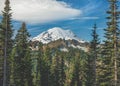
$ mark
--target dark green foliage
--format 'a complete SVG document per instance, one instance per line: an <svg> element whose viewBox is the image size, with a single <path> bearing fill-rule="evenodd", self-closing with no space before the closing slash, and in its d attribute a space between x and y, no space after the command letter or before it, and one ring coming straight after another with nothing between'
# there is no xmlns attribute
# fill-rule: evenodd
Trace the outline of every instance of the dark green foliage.
<svg viewBox="0 0 120 86"><path fill-rule="evenodd" d="M99 48L98 47L100 43L99 40L97 32L97 27L95 23L92 31L92 35L91 33L92 37L92 39L90 45L90 51L92 55L96 55L97 52L98 54L98 50ZM95 59L98 57L96 56L92 57Z"/></svg>
<svg viewBox="0 0 120 86"><path fill-rule="evenodd" d="M3 37L2 38L3 33L1 33L2 27L1 29L1 24L0 26L0 85L2 85L3 81L2 82L3 78L3 60L4 62L3 58L4 60L4 55L3 46L4 42Z"/></svg>
<svg viewBox="0 0 120 86"><path fill-rule="evenodd" d="M60 39L57 43L52 41L53 45L48 45L36 42L40 44L34 46L34 47L38 46L39 49L33 50L35 49L30 49L29 38L30 36L27 30L26 25L27 24L23 23L16 36L15 41L14 47L13 48L13 43L12 36L13 32L11 22L11 12L10 4L9 0L6 0L5 3L4 11L2 11L2 20L0 24L0 86L9 86L7 85L14 86L120 86L120 59L119 55L120 49L120 34L118 22L120 14L117 4L118 0L108 0L110 4L110 7L106 14L110 15L107 17L108 21L107 23L108 27L105 30L105 40L103 45L99 44L99 41L98 36L96 30L97 28L95 23L94 28L92 31L92 41L91 39L89 50L88 52L85 52L79 49L76 49L72 47L67 48L67 44L69 44L70 40L68 42L65 40ZM68 51L64 52L60 50L61 46L62 48L64 47L68 49ZM100 46L102 50L101 54L99 54L99 46ZM7 79L3 78L3 74L5 74ZM3 79L5 79L5 85L3 85ZM76 42L77 45L77 41L74 40L70 43ZM85 43L87 44L82 44L84 45L88 45L89 43ZM8 70L5 72L4 68ZM7 66L4 65L6 64Z"/></svg>
<svg viewBox="0 0 120 86"><path fill-rule="evenodd" d="M8 85L9 84L10 70L10 64L9 57L10 59L10 54L12 47L13 44L11 43L13 42L12 39L13 32L11 22L11 11L10 13L11 9L9 0L6 0L5 3L4 11L2 11L2 20L0 26L0 85L1 85L3 81L2 82L3 78L5 83L3 84L6 85L4 84ZM5 79L6 76L7 79ZM3 72L4 69L4 73ZM4 74L4 76L2 75Z"/></svg>
<svg viewBox="0 0 120 86"><path fill-rule="evenodd" d="M75 58L74 65L73 74L72 72L72 77L71 81L70 86L82 86L82 79L81 81L82 77L81 75L82 75L81 71L82 67L81 69L80 59L81 60L79 55L78 54Z"/></svg>
<svg viewBox="0 0 120 86"><path fill-rule="evenodd" d="M64 86L66 77L65 72L65 66L66 68L65 63L65 54L63 53L64 54L61 53L60 57L61 55L60 66L60 86Z"/></svg>
<svg viewBox="0 0 120 86"><path fill-rule="evenodd" d="M102 67L101 66L102 70L100 78L100 85L105 86L119 86L118 83L119 83L118 80L119 82L118 73L119 69L118 65L120 61L119 60L118 53L119 53L118 49L119 51L118 47L120 46L118 44L119 36L118 21L119 17L118 19L120 12L119 13L118 8L117 4L118 0L109 0L110 6L109 10L107 12L108 15L107 20L108 18L107 26L108 26L105 30L105 36L106 40L104 41L104 45L102 53L103 56Z"/></svg>
<svg viewBox="0 0 120 86"><path fill-rule="evenodd" d="M52 82L52 86L60 86L60 58L62 57L58 56L58 51L55 55L55 57L53 57L53 60L51 70Z"/></svg>
<svg viewBox="0 0 120 86"><path fill-rule="evenodd" d="M65 74L65 66L64 59L65 61L64 57L64 53L60 52L57 50L54 57L53 58L52 64L51 67L51 79L52 83L51 86L64 86L65 82L66 75Z"/></svg>
<svg viewBox="0 0 120 86"><path fill-rule="evenodd" d="M11 12L10 4L9 0L6 0L5 5L4 11L2 11L3 15L2 21L1 24L1 29L0 30L1 34L0 38L1 36L1 41L3 42L5 42L5 38L7 38L7 52L9 55L13 44L12 43L13 41L12 40L13 32L11 22L11 15L10 10ZM6 43L2 44L4 45ZM5 46L3 46L3 47L4 47Z"/></svg>
<svg viewBox="0 0 120 86"><path fill-rule="evenodd" d="M94 84L93 80L94 82L94 78L93 74L94 76L93 63L93 59L89 54L88 57L86 60L87 61L86 66L86 73L85 71L86 75L86 79L85 86L90 86L88 85L92 86Z"/></svg>
<svg viewBox="0 0 120 86"><path fill-rule="evenodd" d="M40 86L50 86L50 72L51 58L50 60L51 56L50 51L48 47L43 53L43 47L42 49L43 45L42 47L40 42L38 56L37 69L37 76L38 74L37 81L37 85Z"/></svg>
<svg viewBox="0 0 120 86"><path fill-rule="evenodd" d="M85 68L86 60L87 56L85 52L78 49L70 48L69 51L70 49L68 56L65 57L67 57L67 60L64 61L67 63L65 73L66 71L66 81L65 86L84 86L85 84L85 76L86 66ZM69 58L69 61L68 59Z"/></svg>
<svg viewBox="0 0 120 86"><path fill-rule="evenodd" d="M79 52L82 50L76 49L76 50L72 48L70 48L74 50L72 51L76 51L76 55L75 53L70 51L69 53L67 52L61 52L60 50L56 49L51 49L47 47L48 48L44 49L44 45L40 43L39 46L39 51L36 52L38 53L37 56L38 56L37 61L36 78L34 82L35 82L35 86L68 86L72 85L70 86L76 86L74 85L80 86L84 85L85 81L85 77L84 79L85 73L85 65L84 67L85 63L83 62L85 62L85 58L86 58L85 52ZM81 53L81 57L80 55ZM72 56L74 57L71 57Z"/></svg>
<svg viewBox="0 0 120 86"><path fill-rule="evenodd" d="M39 47L38 45L39 49L36 53L37 53L36 58L37 56L37 61L36 66L37 64L36 69L36 73L35 71L36 75L35 79L36 78L35 84L34 82L35 86L41 86L41 72L43 71L41 71L43 67L42 68L43 64L42 66L43 62L42 63L43 54L43 47L42 43L39 43ZM35 53L34 52L34 54L35 54Z"/></svg>
<svg viewBox="0 0 120 86"><path fill-rule="evenodd" d="M99 48L98 47L100 43L99 42L98 33L97 35L96 28L97 30L96 23L93 28L92 32L91 36L92 34L92 40L90 44L89 54L87 60L88 63L87 63L86 67L88 68L86 74L87 78L86 79L86 86L89 86L87 85L92 86L96 86L97 82L96 83L97 77L96 79L97 75L97 62L98 56L99 50L98 52Z"/></svg>
<svg viewBox="0 0 120 86"><path fill-rule="evenodd" d="M19 29L15 39L15 44L16 42L15 46L16 52L15 50L14 63L14 76L13 74L14 81L14 85L21 86L33 86L32 81L32 74L31 76L32 72L31 57L28 39L30 35L29 34L27 31L26 26L25 22L24 24L23 22L22 25L20 29Z"/></svg>

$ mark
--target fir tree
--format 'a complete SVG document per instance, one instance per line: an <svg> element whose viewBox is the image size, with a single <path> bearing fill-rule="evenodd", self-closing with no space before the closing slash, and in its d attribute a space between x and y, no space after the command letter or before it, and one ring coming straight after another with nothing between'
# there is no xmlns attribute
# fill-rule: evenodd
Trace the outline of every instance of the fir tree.
<svg viewBox="0 0 120 86"><path fill-rule="evenodd" d="M0 85L2 86L3 84L3 60L4 62L3 58L4 60L4 54L3 47L4 39L3 41L2 36L3 34L1 32L2 30L1 25L0 23Z"/></svg>
<svg viewBox="0 0 120 86"><path fill-rule="evenodd" d="M61 55L60 53L61 56L60 61L60 86L64 86L66 77L65 72L65 56L64 52L62 53L61 51Z"/></svg>
<svg viewBox="0 0 120 86"><path fill-rule="evenodd" d="M20 29L19 29L15 39L15 43L16 43L15 45L16 51L14 59L14 67L15 65L14 70L14 77L13 75L14 79L14 85L21 86L33 86L32 79L32 74L31 76L32 72L31 57L28 39L30 35L29 34L27 31L26 26L25 22L24 24L23 22L22 25Z"/></svg>
<svg viewBox="0 0 120 86"><path fill-rule="evenodd" d="M88 56L86 60L87 62L85 66L86 66L86 71L85 69L86 76L85 77L86 79L85 86L90 86L88 85L92 86L94 84L93 80L94 78L93 74L94 76L93 69L93 61L92 57L88 54Z"/></svg>
<svg viewBox="0 0 120 86"><path fill-rule="evenodd" d="M43 52L43 44L41 42L36 46L38 46L38 50L32 51L33 54L32 59L36 59L38 61L32 62L36 64L33 64L37 66L35 66L36 68L34 69L37 69L33 71L34 80L33 81L35 86L41 86L41 75L40 77L41 73L42 64Z"/></svg>
<svg viewBox="0 0 120 86"><path fill-rule="evenodd" d="M14 85L14 74L15 70L14 72L15 65L14 64L14 59L16 51L16 48L14 46L13 48L10 55L10 71L11 69L10 74L10 85Z"/></svg>
<svg viewBox="0 0 120 86"><path fill-rule="evenodd" d="M3 86L7 86L9 84L10 70L9 62L10 64L9 60L10 54L12 47L12 36L13 32L11 22L11 14L10 10L11 12L10 1L8 0L6 0L5 3L4 11L2 11L2 15L3 15L0 27L0 55L1 65L0 63L1 69L1 77L0 77L3 81Z"/></svg>
<svg viewBox="0 0 120 86"><path fill-rule="evenodd" d="M81 71L80 68L80 61L77 59L74 64L74 68L71 82L70 86L82 86L82 82L80 76L81 78L80 71Z"/></svg>
<svg viewBox="0 0 120 86"><path fill-rule="evenodd" d="M95 23L92 31L92 35L91 33L92 37L92 39L90 43L90 47L87 59L86 62L87 60L86 68L87 66L86 75L86 86L89 86L87 85L92 86L97 86L97 62L98 58L99 48L98 47L100 43L99 44L99 40L98 35L96 30L97 30L96 24Z"/></svg>
<svg viewBox="0 0 120 86"><path fill-rule="evenodd" d="M39 83L40 86L50 86L50 67L51 63L50 65L51 62L50 57L51 59L50 49L47 47L44 51L44 53L41 45L40 43L39 49L39 53L38 62L37 71L37 75L40 75L36 78L38 78L38 82L36 83Z"/></svg>
<svg viewBox="0 0 120 86"><path fill-rule="evenodd" d="M103 42L105 42L103 50L103 63L101 63L105 66L102 69L103 73L101 73L100 80L102 86L118 86L118 80L119 82L118 73L118 69L119 71L118 65L120 61L117 59L119 58L118 55L118 48L119 44L118 46L119 35L118 22L120 11L119 13L117 4L118 0L109 0L110 6L109 11L108 9L107 13L109 16L107 17L108 21L107 23L108 27L105 30L105 36L106 40Z"/></svg>
<svg viewBox="0 0 120 86"><path fill-rule="evenodd" d="M41 76L43 68L43 44L41 43L39 43L38 47L39 47L38 51L37 62L37 71L36 72L37 74L36 79L37 77L36 81L37 79L36 83L36 86L42 86L41 83L42 81Z"/></svg>
<svg viewBox="0 0 120 86"><path fill-rule="evenodd" d="M72 77L73 69L74 69L74 65L72 61L74 59L71 59L75 57L73 56L71 56L75 53L72 52L70 53L70 50L68 55L68 53L66 53L66 57L65 62L66 63L65 67L66 65L65 72L66 77L65 82L65 86L70 86ZM72 53L72 55L70 54Z"/></svg>
<svg viewBox="0 0 120 86"><path fill-rule="evenodd" d="M55 57L54 55L51 67L51 78L52 76L51 80L52 78L51 82L52 82L51 86L57 86L55 85L60 86L64 86L65 84L66 75L65 72L65 64L64 60L65 62L64 54L65 56L64 52L62 52L58 50L55 52Z"/></svg>
<svg viewBox="0 0 120 86"><path fill-rule="evenodd" d="M83 70L82 65L82 61L84 60L82 60L80 55L81 53L81 52L75 51L74 62L73 61L74 66L73 64L73 69L71 81L70 86L82 86L83 85L82 80L82 75L83 77L82 73L83 74L82 68ZM83 53L84 52L82 52L82 53Z"/></svg>
<svg viewBox="0 0 120 86"><path fill-rule="evenodd" d="M53 58L51 70L51 74L52 80L51 79L52 85L50 86L60 86L60 56L58 56L59 51L57 50L54 57Z"/></svg>
<svg viewBox="0 0 120 86"><path fill-rule="evenodd" d="M93 36L90 47L90 51L91 57L89 57L93 59L92 60L91 62L94 62L90 64L92 64L92 71L94 72L91 72L92 77L91 81L92 79L91 83L92 81L92 85L90 86L95 86L98 84L96 83L97 77L96 78L97 74L96 71L97 73L96 69L97 70L96 66L97 68L97 64L98 54L99 53L98 50L99 48L98 47L100 43L99 40L98 35L96 30L97 28L95 23L93 28L94 28L92 31L92 38ZM93 74L93 75L92 76L92 74Z"/></svg>

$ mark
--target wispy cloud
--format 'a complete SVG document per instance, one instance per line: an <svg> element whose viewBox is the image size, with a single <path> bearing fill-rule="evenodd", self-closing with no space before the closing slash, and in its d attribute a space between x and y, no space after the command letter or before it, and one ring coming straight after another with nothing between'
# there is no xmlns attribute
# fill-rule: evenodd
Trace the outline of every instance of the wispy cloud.
<svg viewBox="0 0 120 86"><path fill-rule="evenodd" d="M23 21L30 23L43 23L59 20L67 19L73 17L75 17L81 14L81 11L77 9L75 9L70 6L66 3L62 1L52 0L9 0L11 1L11 5L13 14L13 18L14 20ZM0 0L0 10L2 10L3 9L5 0Z"/></svg>
<svg viewBox="0 0 120 86"><path fill-rule="evenodd" d="M98 10L101 6L103 3L103 1L102 0L98 2L97 0L85 0L85 2L86 4L79 9L82 10L82 14L80 16L72 18L69 18L69 20L74 20L72 21L76 20L80 20L81 22L85 22L85 23L90 20L96 20L94 21L99 20L100 20L101 15L100 17L101 13L99 16L98 14L99 11Z"/></svg>
<svg viewBox="0 0 120 86"><path fill-rule="evenodd" d="M93 13L97 10L98 10L102 3L102 0L101 1L99 0L99 2L94 0L87 0L88 3L84 6L81 8L82 12L83 12L83 16L85 16L89 15Z"/></svg>
<svg viewBox="0 0 120 86"><path fill-rule="evenodd" d="M76 18L78 17L74 18L70 18L69 20L96 20L100 18L98 17L94 17L90 16L88 17L82 17Z"/></svg>

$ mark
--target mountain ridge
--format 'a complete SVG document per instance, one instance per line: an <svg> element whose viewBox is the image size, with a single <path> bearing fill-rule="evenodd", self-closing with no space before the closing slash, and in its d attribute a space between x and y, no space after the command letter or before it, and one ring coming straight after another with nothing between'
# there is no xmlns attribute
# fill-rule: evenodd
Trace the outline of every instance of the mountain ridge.
<svg viewBox="0 0 120 86"><path fill-rule="evenodd" d="M42 44L47 44L53 41L60 40L58 39L71 40L76 40L81 43L85 43L86 42L80 39L79 40L79 36L78 38L71 30L65 30L59 27L53 27L55 28L48 29L48 30L43 32L32 39L32 41L38 41L44 43Z"/></svg>

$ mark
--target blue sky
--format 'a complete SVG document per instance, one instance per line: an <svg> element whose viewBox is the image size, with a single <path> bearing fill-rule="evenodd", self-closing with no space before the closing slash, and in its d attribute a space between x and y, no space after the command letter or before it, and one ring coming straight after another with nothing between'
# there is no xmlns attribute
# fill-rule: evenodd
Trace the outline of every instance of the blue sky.
<svg viewBox="0 0 120 86"><path fill-rule="evenodd" d="M16 2L15 2L15 0L11 0L11 4L12 3L14 2L14 5L12 7L14 8L12 8L14 12L12 13L17 13L12 15L16 17L13 17L13 25L15 30L15 34L19 28L21 24L21 21L25 21L27 24L28 31L30 32L31 36L32 37L36 36L42 32L48 29L55 27L60 27L64 29L69 29L73 31L77 36L84 40L90 41L91 39L91 30L95 22L96 23L97 23L98 30L97 31L100 36L101 40L103 40L103 37L104 33L103 29L106 28L106 19L105 19L107 15L106 14L106 10L109 8L107 0L58 0L54 2L51 0L36 0L32 0L31 5L31 9L27 10L29 9L25 8L26 9L22 14L21 12L19 16L16 10L19 5L19 9L23 8L25 7L21 5ZM36 11L32 10L32 8L35 9L35 8L33 8L36 5L38 5L39 7L38 1L41 2L45 2L45 4L41 4L47 11L42 11L43 10L41 7L38 9L38 13L40 11L40 13L43 12L47 13L39 16L41 17L33 17L32 14L37 13L37 9ZM30 0L24 0L20 0L23 2L18 2L22 4L22 3L26 5L28 2L26 1L29 1L29 5L30 4ZM60 8L59 11L55 10L55 9L53 10L54 7L57 7L58 4L60 6L57 8ZM24 12L28 13L31 11L30 15L25 15ZM1 5L0 10L2 10L2 6ZM27 18L25 18L21 16L29 17ZM61 9L63 10L63 15L61 10ZM4 3L4 0L1 0L1 2L3 1ZM14 7L15 5L15 3L16 3L16 7ZM48 12L53 12L52 14ZM52 9L52 5L54 5L53 7ZM46 6L45 8L44 5ZM45 19L44 17L45 14ZM33 18L30 17L32 16ZM50 16L51 18L48 17ZM44 21L39 21L42 20ZM33 1L35 2L33 3ZM23 7L20 7L21 6ZM40 10L41 9L41 12ZM48 14L50 15L47 15ZM56 16L57 15L59 16Z"/></svg>

